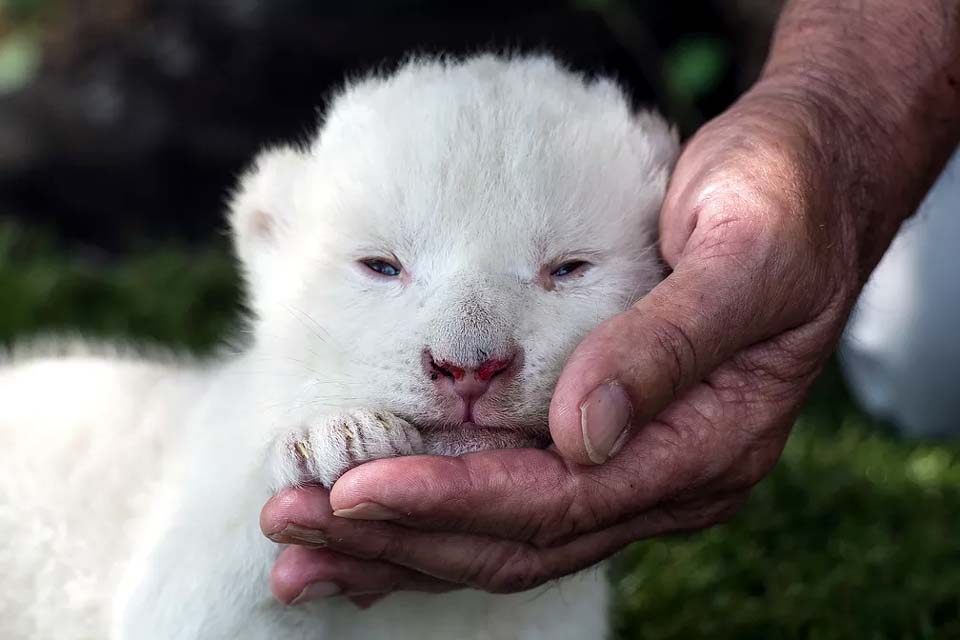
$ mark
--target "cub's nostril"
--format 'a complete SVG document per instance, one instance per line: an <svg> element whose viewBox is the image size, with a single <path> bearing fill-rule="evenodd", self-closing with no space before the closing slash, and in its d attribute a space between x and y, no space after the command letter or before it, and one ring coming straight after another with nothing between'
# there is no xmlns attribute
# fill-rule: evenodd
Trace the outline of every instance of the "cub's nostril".
<svg viewBox="0 0 960 640"><path fill-rule="evenodd" d="M476 377L482 381L488 381L508 368L512 363L514 358L512 356L508 358L498 359L488 359L479 366L476 371Z"/></svg>
<svg viewBox="0 0 960 640"><path fill-rule="evenodd" d="M425 349L423 355L423 363L425 372L434 383L446 378L450 379L452 385L451 389L461 395L479 396L485 391L495 377L504 373L514 364L517 354L513 352L506 357L489 358L477 365L470 365L454 364L446 360L436 360L430 350Z"/></svg>
<svg viewBox="0 0 960 640"><path fill-rule="evenodd" d="M451 378L455 380L459 380L463 378L465 374L465 370L461 368L446 362L437 362L431 356L430 360L431 368L431 380L437 380L441 374L442 375Z"/></svg>

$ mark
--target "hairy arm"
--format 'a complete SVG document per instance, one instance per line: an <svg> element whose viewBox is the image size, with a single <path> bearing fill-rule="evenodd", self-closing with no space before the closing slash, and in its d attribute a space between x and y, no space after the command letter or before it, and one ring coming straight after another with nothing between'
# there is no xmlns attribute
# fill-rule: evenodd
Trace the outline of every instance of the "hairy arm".
<svg viewBox="0 0 960 640"><path fill-rule="evenodd" d="M813 116L811 124L828 162L842 166L852 195L863 211L853 221L860 240L864 276L875 266L901 220L913 212L960 139L960 0L793 0L787 3L781 16L764 72L753 92L771 91L792 96L800 106L810 105L824 112Z"/></svg>

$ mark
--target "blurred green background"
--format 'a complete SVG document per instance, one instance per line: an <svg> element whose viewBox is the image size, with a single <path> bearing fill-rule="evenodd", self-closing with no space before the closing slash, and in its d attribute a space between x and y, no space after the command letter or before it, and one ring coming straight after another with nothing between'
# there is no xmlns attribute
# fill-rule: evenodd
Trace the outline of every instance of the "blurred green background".
<svg viewBox="0 0 960 640"><path fill-rule="evenodd" d="M960 444L905 441L865 417L850 400L834 365L820 379L775 472L757 487L745 510L729 523L702 533L637 543L620 555L610 576L616 588L615 637L624 639L751 638L960 638ZM97 338L143 340L193 352L208 353L237 326L239 307L237 279L225 241L213 222L196 235L146 220L108 242L78 232L96 212L52 208L45 217L34 211L14 180L36 179L37 151L24 152L33 165L10 155L0 147L0 174L7 175L6 191L0 183L0 269L0 340L7 344L43 333L72 333ZM715 18L727 21L704 32L687 32L682 19L658 23L656 2L574 2L574 10L599 15L615 40L642 44L636 70L652 88L650 94L688 132L731 101L757 71L775 9L752 2L680 3L673 10L702 27ZM32 139L4 119L4 95L18 100L44 79L49 36L62 27L65 9L54 1L2 0L0 4L0 144L10 139L29 151ZM398 3L372 3L364 20L423 9ZM644 24L673 24L673 32L651 34ZM80 3L91 11L113 3ZM221 193L229 184L224 180L210 188ZM37 210L52 202L36 197ZM71 151L57 146L47 156ZM216 221L218 207L211 207L210 219ZM72 213L80 222L63 222Z"/></svg>

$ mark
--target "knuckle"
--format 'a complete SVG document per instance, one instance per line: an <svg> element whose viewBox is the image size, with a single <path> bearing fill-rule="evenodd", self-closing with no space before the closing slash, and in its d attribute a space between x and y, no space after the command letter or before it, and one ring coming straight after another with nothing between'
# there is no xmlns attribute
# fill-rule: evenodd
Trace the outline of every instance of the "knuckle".
<svg viewBox="0 0 960 640"><path fill-rule="evenodd" d="M468 569L460 582L481 588L492 593L514 593L528 590L537 586L545 581L542 569L534 552L523 546L505 548L494 546L484 553L479 554Z"/></svg>
<svg viewBox="0 0 960 640"><path fill-rule="evenodd" d="M734 498L729 499L719 505L715 514L715 524L721 524L729 521L738 514L748 499L750 492L748 490Z"/></svg>
<svg viewBox="0 0 960 640"><path fill-rule="evenodd" d="M600 525L601 518L597 511L591 504L575 499L570 502L556 520L543 521L539 522L535 533L530 539L530 543L537 548L541 549L561 545L586 532L594 530Z"/></svg>
<svg viewBox="0 0 960 640"><path fill-rule="evenodd" d="M551 517L545 517L539 514L525 514L516 523L517 538L529 541L530 544L538 548L545 548L553 545L556 539L564 534L564 514L558 520Z"/></svg>
<svg viewBox="0 0 960 640"><path fill-rule="evenodd" d="M368 554L359 554L368 560L391 563L399 559L408 557L410 555L405 545L404 536L387 535L380 537L378 542Z"/></svg>
<svg viewBox="0 0 960 640"><path fill-rule="evenodd" d="M727 192L722 199L713 198L700 202L696 208L697 216L697 225L691 241L690 251L703 259L726 259L732 254L742 257L760 255L772 253L771 245L776 242L776 227L770 223L770 216L759 216L757 210L775 210L780 208L779 203L766 203L767 207L757 208L756 199L767 197L762 193L753 193L748 197Z"/></svg>
<svg viewBox="0 0 960 640"><path fill-rule="evenodd" d="M815 329L812 333L806 325L805 330L789 331L775 336L768 341L767 348L752 358L745 358L744 367L762 377L785 383L804 383L819 371L820 366L833 347L834 335L840 333L832 328L824 333Z"/></svg>
<svg viewBox="0 0 960 640"><path fill-rule="evenodd" d="M614 497L622 493L622 486L608 487L601 477L597 476L585 482L577 482L575 486L569 486L561 493L568 497L563 502L563 507L555 512L551 517L538 518L532 535L528 539L531 545L539 549L552 547L564 544L579 536L596 530L609 524L610 514L618 513Z"/></svg>
<svg viewBox="0 0 960 640"><path fill-rule="evenodd" d="M748 490L730 497L716 498L664 508L665 514L672 524L672 528L677 531L699 531L728 521L738 513L749 495Z"/></svg>
<svg viewBox="0 0 960 640"><path fill-rule="evenodd" d="M805 363L786 357L778 351L765 347L765 353L739 354L734 357L735 374L716 378L711 384L720 402L731 408L736 422L748 427L747 431L754 433L769 432L772 427L775 431L781 425L792 421L794 412L800 405L807 389L819 371L819 363Z"/></svg>
<svg viewBox="0 0 960 640"><path fill-rule="evenodd" d="M783 442L775 443L765 442L748 452L741 476L741 485L736 489L749 490L764 479L770 472L779 460L782 450Z"/></svg>
<svg viewBox="0 0 960 640"><path fill-rule="evenodd" d="M705 416L695 407L688 403L669 407L659 415L653 425L659 429L651 435L657 446L643 453L650 465L669 468L679 459L690 454L691 449L698 450L705 446L705 441L709 440L717 430L719 422L710 416Z"/></svg>
<svg viewBox="0 0 960 640"><path fill-rule="evenodd" d="M698 521L699 528L705 528L726 522L732 518L738 513L745 502L749 492L743 492L742 499L738 493L736 498L731 497L727 497L713 501L711 505L701 510L699 522Z"/></svg>
<svg viewBox="0 0 960 640"><path fill-rule="evenodd" d="M659 317L656 322L650 324L647 330L653 347L658 353L658 364L671 385L670 391L673 396L677 395L683 387L688 374L697 370L697 354L694 342L685 328L679 324L665 317Z"/></svg>

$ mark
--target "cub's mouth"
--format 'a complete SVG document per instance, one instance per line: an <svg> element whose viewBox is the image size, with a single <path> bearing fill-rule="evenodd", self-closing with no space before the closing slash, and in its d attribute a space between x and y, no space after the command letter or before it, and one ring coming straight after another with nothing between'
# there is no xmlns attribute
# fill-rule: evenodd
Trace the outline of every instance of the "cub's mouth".
<svg viewBox="0 0 960 640"><path fill-rule="evenodd" d="M546 448L551 442L548 430L544 427L535 431L531 429L523 430L478 425L474 423L462 423L458 425L428 425L421 428L421 433L428 452L435 455L457 456L472 452L495 449L528 448Z"/></svg>

